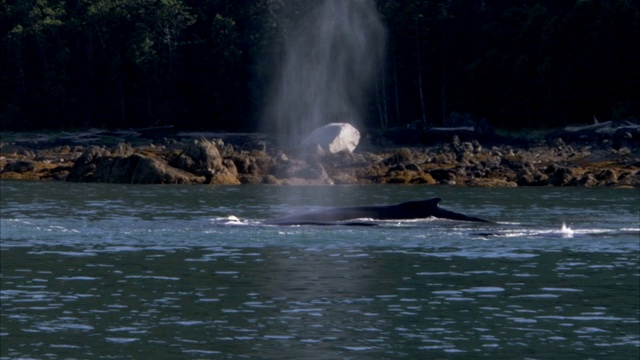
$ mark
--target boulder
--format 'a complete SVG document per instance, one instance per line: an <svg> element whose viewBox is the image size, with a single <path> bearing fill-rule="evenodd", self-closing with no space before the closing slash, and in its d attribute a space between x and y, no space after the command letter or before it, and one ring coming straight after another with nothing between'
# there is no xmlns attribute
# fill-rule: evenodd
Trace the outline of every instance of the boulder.
<svg viewBox="0 0 640 360"><path fill-rule="evenodd" d="M172 167L160 160L143 156L138 154L134 154L127 158L137 163L132 173L130 182L133 184L185 184L202 183L204 178Z"/></svg>
<svg viewBox="0 0 640 360"><path fill-rule="evenodd" d="M258 168L256 164L255 158L251 156L245 152L242 152L230 158L238 174L249 175L258 175Z"/></svg>
<svg viewBox="0 0 640 360"><path fill-rule="evenodd" d="M349 153L352 153L359 143L360 137L359 131L349 123L331 123L315 129L309 136L302 140L302 146L306 148L310 148L317 152L318 146L327 153L334 154L345 151Z"/></svg>
<svg viewBox="0 0 640 360"><path fill-rule="evenodd" d="M270 170L270 174L279 179L298 179L308 181L323 183L329 182L329 176L321 163L317 161L310 161L296 160L285 158L279 158L274 166Z"/></svg>
<svg viewBox="0 0 640 360"><path fill-rule="evenodd" d="M398 149L389 157L382 162L386 165L395 165L399 164L410 163L414 161L412 152L409 148L403 147Z"/></svg>
<svg viewBox="0 0 640 360"><path fill-rule="evenodd" d="M196 173L205 169L214 169L216 170L222 167L222 157L214 142L206 139L201 139L199 140L195 140L189 144L179 158L174 160L174 161L181 166L175 166L177 167L190 172Z"/></svg>
<svg viewBox="0 0 640 360"><path fill-rule="evenodd" d="M587 173L583 175L583 177L579 180L578 184L585 187L593 187L598 186L598 181L592 173Z"/></svg>
<svg viewBox="0 0 640 360"><path fill-rule="evenodd" d="M106 149L93 145L88 147L74 163L67 177L67 181L78 182L88 182L93 180L93 174L96 168L96 163L98 159L105 156L109 156L110 153Z"/></svg>
<svg viewBox="0 0 640 360"><path fill-rule="evenodd" d="M9 163L5 166L2 172L14 172L22 174L27 172L34 171L36 167L34 163L32 161L26 160L20 160L15 162Z"/></svg>
<svg viewBox="0 0 640 360"><path fill-rule="evenodd" d="M133 152L132 148L125 144L120 144L111 152L103 148L92 146L86 149L82 155L76 160L67 177L67 181L84 182L123 183L144 184L188 184L205 182L205 177L196 175L170 166L163 160Z"/></svg>
<svg viewBox="0 0 640 360"><path fill-rule="evenodd" d="M435 169L430 171L430 175L431 175L433 179L440 183L448 183L455 182L457 179L456 173L452 171L447 169Z"/></svg>
<svg viewBox="0 0 640 360"><path fill-rule="evenodd" d="M211 177L207 179L207 184L220 185L240 185L241 183L237 176L237 173L234 173L231 169L223 168L222 169L213 173Z"/></svg>
<svg viewBox="0 0 640 360"><path fill-rule="evenodd" d="M176 168L205 178L205 183L219 185L236 185L242 183L238 178L238 169L232 159L224 159L219 150L221 147L225 153L233 154L233 146L225 144L220 139L211 141L203 138L198 140L194 140L188 145L184 151L172 159L168 164ZM251 163L247 163L247 168L250 164Z"/></svg>
<svg viewBox="0 0 640 360"><path fill-rule="evenodd" d="M612 185L618 182L618 176L615 170L611 169L605 169L600 172L600 173L596 175L596 179L601 183L605 184L606 185Z"/></svg>
<svg viewBox="0 0 640 360"><path fill-rule="evenodd" d="M547 185L547 182L549 178L548 175L542 173L536 169L522 169L518 174L516 179L517 185L522 186L543 186Z"/></svg>
<svg viewBox="0 0 640 360"><path fill-rule="evenodd" d="M544 173L549 176L548 183L549 185L558 186L576 186L579 179L576 179L577 171L572 168L566 166L562 166L555 164L551 164L553 165L548 166Z"/></svg>
<svg viewBox="0 0 640 360"><path fill-rule="evenodd" d="M204 177L195 175L172 167L163 161L138 154L134 154L127 157L102 157L98 159L93 176L92 181L98 182L115 183L148 184L183 184L204 183Z"/></svg>
<svg viewBox="0 0 640 360"><path fill-rule="evenodd" d="M626 171L621 174L618 178L618 180L615 186L624 187L640 187L640 170L632 170L630 171Z"/></svg>
<svg viewBox="0 0 640 360"><path fill-rule="evenodd" d="M360 183L356 176L352 173L348 172L337 172L331 175L331 179L333 180L334 184L349 185L357 185Z"/></svg>

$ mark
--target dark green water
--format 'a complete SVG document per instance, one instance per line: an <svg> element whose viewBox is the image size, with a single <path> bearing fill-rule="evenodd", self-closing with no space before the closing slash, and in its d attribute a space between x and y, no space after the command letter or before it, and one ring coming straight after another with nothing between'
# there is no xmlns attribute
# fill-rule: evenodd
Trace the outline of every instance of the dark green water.
<svg viewBox="0 0 640 360"><path fill-rule="evenodd" d="M258 358L369 359L422 358L637 359L640 352L640 247L639 192L635 190L591 189L460 189L441 187L364 186L350 187L273 187L137 186L1 182L0 359L133 358ZM378 227L280 227L263 225L261 221L280 215L335 205L392 203L436 196L443 198L442 207L493 220L495 224L473 224L436 220L382 222ZM573 232L561 231L563 221Z"/></svg>

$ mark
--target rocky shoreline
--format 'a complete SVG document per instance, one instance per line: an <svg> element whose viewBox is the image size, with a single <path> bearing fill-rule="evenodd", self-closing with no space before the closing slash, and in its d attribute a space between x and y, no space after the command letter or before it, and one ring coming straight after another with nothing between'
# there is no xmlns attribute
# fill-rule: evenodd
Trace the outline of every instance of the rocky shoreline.
<svg viewBox="0 0 640 360"><path fill-rule="evenodd" d="M294 185L363 184L411 184L489 187L548 186L612 187L640 188L640 126L634 122L611 125L606 132L603 126L589 126L549 133L537 140L526 140L509 137L480 135L466 129L438 132L429 130L399 129L392 133L369 135L353 153L328 154L320 149L281 149L276 142L261 134L172 133L169 129L115 131L93 130L81 133L61 133L52 135L2 132L0 142L0 179L147 184L203 184L226 185L256 184ZM411 142L396 141L403 131L411 133ZM417 136L422 130L429 138Z"/></svg>

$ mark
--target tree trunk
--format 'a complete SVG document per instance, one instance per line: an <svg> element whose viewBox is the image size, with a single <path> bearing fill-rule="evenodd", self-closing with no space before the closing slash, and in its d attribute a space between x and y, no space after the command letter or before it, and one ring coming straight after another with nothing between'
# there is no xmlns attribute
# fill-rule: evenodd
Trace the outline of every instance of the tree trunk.
<svg viewBox="0 0 640 360"><path fill-rule="evenodd" d="M395 105L396 119L396 123L399 123L401 118L400 115L399 94L399 90L397 72L397 63L394 59L394 89Z"/></svg>
<svg viewBox="0 0 640 360"><path fill-rule="evenodd" d="M420 41L419 24L417 19L416 22L416 52L418 71L418 77L419 97L421 108L422 120L425 125L427 124L426 117L426 109L424 100L423 87L423 79L421 58L420 51Z"/></svg>

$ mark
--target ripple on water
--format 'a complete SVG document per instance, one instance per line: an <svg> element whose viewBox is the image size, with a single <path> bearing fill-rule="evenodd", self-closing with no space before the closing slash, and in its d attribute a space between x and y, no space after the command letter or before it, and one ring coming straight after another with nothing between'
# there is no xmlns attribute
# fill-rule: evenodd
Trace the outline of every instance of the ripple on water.
<svg viewBox="0 0 640 360"><path fill-rule="evenodd" d="M486 229L452 224L411 222L369 228L269 227L243 220L262 216L273 208L256 192L277 190L245 188L233 193L236 197L251 193L252 209L237 212L237 220L212 212L233 210L238 198L224 198L216 187L106 187L123 202L101 209L101 199L85 206L86 189L79 192L73 218L61 216L57 202L46 202L50 212L41 216L41 204L36 213L12 203L8 217L23 220L2 220L2 268L0 282L2 358L55 358L92 357L105 347L125 357L143 353L151 359L172 355L199 358L276 358L284 354L294 358L322 353L328 358L434 358L508 355L514 358L638 358L638 276L637 213L611 214L619 205L580 221L567 222L575 232L571 239L558 236L559 216L572 211L574 220L583 218L583 208L570 208L580 197L574 189L557 198L565 199L550 206L529 207L513 199L493 211L497 215L522 216L509 224L490 225L499 236L476 236ZM409 192L413 197L414 188L377 189L362 195L364 200L380 192ZM496 197L483 190L478 199L494 203ZM537 196L519 196L522 202L539 201ZM133 196L140 207L133 208L128 198ZM224 203L212 210L205 204ZM142 200L139 192L155 196ZM528 231L524 221L535 223ZM195 197L200 205L188 205ZM517 205L520 212L506 211ZM616 202L625 200L615 193Z"/></svg>
<svg viewBox="0 0 640 360"><path fill-rule="evenodd" d="M480 287L474 287L462 290L463 292L476 293L492 293L501 292L505 291L505 289L501 287L491 286L482 286Z"/></svg>
<svg viewBox="0 0 640 360"><path fill-rule="evenodd" d="M126 344L136 342L140 340L140 338L119 337L118 337L107 337L104 339L108 342L119 344Z"/></svg>

